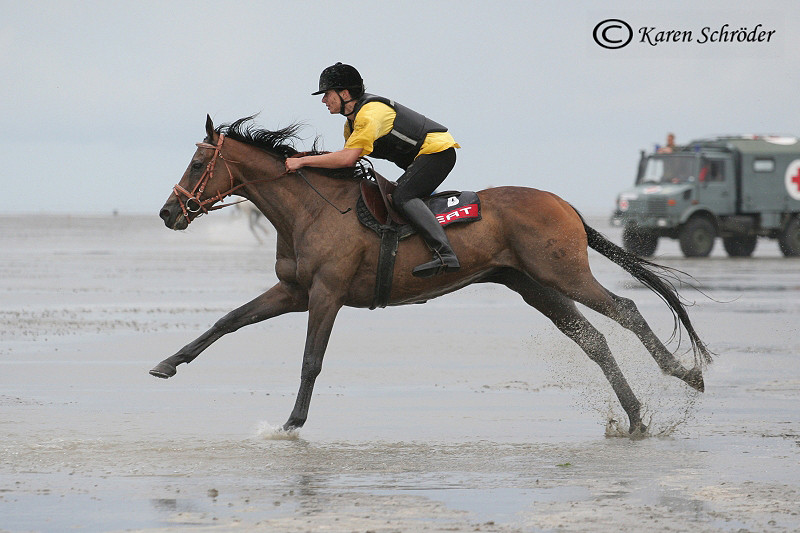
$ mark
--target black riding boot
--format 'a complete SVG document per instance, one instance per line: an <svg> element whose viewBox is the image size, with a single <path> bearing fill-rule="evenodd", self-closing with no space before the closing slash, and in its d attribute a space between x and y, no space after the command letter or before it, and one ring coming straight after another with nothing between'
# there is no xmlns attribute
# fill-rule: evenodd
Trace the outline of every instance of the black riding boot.
<svg viewBox="0 0 800 533"><path fill-rule="evenodd" d="M428 207L418 198L414 198L402 204L402 212L411 224L415 227L434 254L434 260L415 267L412 272L414 276L422 278L430 277L440 273L457 271L461 266L447 238L444 230Z"/></svg>

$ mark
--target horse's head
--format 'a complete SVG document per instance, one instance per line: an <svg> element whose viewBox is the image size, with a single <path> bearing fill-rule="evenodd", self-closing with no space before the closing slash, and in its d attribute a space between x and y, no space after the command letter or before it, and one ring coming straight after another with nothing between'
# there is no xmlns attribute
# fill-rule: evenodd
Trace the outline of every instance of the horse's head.
<svg viewBox="0 0 800 533"><path fill-rule="evenodd" d="M206 128L207 135L203 143L197 143L198 147L188 167L161 210L160 215L167 227L177 230L183 230L199 215L219 207L214 205L234 190L233 177L222 152L222 147L225 136L215 131L211 118L207 115Z"/></svg>

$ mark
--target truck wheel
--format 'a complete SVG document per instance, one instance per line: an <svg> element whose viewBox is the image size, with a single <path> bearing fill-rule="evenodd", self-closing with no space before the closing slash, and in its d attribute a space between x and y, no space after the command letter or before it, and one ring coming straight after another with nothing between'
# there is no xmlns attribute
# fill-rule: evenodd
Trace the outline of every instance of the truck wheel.
<svg viewBox="0 0 800 533"><path fill-rule="evenodd" d="M623 231L622 240L623 238L623 247L628 251L637 255L644 257L652 256L657 248L658 241L658 237L655 233L635 228L630 225L626 225Z"/></svg>
<svg viewBox="0 0 800 533"><path fill-rule="evenodd" d="M757 236L753 235L733 235L735 236L723 237L723 244L726 251L730 257L748 257L752 255L757 243Z"/></svg>
<svg viewBox="0 0 800 533"><path fill-rule="evenodd" d="M789 220L779 237L779 246L784 256L789 257L795 257L800 256L800 217L796 216Z"/></svg>
<svg viewBox="0 0 800 533"><path fill-rule="evenodd" d="M714 225L706 218L699 217L697 218L691 218L683 227L680 232L679 237L680 248L686 257L705 257L710 254L715 242L716 232Z"/></svg>

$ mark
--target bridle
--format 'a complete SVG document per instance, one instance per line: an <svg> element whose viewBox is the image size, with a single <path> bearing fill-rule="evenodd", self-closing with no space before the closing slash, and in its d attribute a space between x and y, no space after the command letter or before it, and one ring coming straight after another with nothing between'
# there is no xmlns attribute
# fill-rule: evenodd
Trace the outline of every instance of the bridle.
<svg viewBox="0 0 800 533"><path fill-rule="evenodd" d="M260 178L256 180L234 184L234 178L229 165L229 161L223 155L221 150L226 134L220 134L216 145L204 142L196 143L198 147L206 149L213 149L214 153L204 172L191 191L178 184L172 187L184 216L189 221L189 214L206 213L243 202L244 200L216 205L215 204L247 185L254 182L274 181L288 174L288 171L268 178ZM216 195L201 201L201 197L207 185L212 178L216 167L217 159L221 159L225 165L230 181L230 186L226 192L217 191ZM342 214L348 213L351 209L341 210L324 197L308 180L298 168L295 172L324 200ZM230 163L237 163L231 159Z"/></svg>
<svg viewBox="0 0 800 533"><path fill-rule="evenodd" d="M184 216L189 220L189 214L206 213L241 202L234 202L226 204L214 205L245 185L244 183L234 186L234 179L227 161L220 151L226 135L220 134L219 139L216 145L204 142L196 143L199 148L213 149L214 153L204 172L191 191L178 184L174 186L173 190L177 198ZM207 185L213 176L217 160L221 158L224 163L230 179L230 188L224 192L217 191L217 195L201 200L202 195Z"/></svg>

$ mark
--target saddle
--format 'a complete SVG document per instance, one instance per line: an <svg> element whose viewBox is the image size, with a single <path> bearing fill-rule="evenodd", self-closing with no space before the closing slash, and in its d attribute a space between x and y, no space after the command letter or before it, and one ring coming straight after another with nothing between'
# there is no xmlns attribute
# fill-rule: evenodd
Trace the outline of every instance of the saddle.
<svg viewBox="0 0 800 533"><path fill-rule="evenodd" d="M359 221L366 227L375 231L381 240L379 252L375 291L370 309L388 306L394 267L399 241L413 235L416 231L394 208L391 195L397 187L396 183L390 181L375 173L374 177L375 181L365 179L360 182L361 195L357 203L356 212ZM481 220L480 201L477 193L470 191L446 191L429 197L423 200L443 227L456 223L465 223Z"/></svg>
<svg viewBox="0 0 800 533"><path fill-rule="evenodd" d="M394 182L387 180L378 174L374 174L375 181L365 179L360 182L361 197L357 203L357 213L360 222L380 235L388 228L394 227L401 235L401 239L413 234L417 231L398 213L393 204L392 195L397 186ZM481 219L480 202L477 193L470 191L446 191L422 199L443 227L459 222L473 222Z"/></svg>

